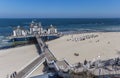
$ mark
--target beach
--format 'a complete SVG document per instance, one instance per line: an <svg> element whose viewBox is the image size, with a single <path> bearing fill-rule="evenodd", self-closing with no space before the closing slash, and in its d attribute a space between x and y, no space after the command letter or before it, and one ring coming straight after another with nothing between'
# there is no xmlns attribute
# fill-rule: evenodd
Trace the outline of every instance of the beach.
<svg viewBox="0 0 120 78"><path fill-rule="evenodd" d="M112 59L110 58L120 57L120 45L119 47L120 39L120 32L92 32L94 33L89 33L73 34L65 35L59 38L54 40L48 41L45 43L49 46L48 47L55 57L59 60L65 59L71 65L73 65L79 62L83 63L85 61L83 60L91 61L95 61L99 59L103 60ZM37 58L39 57L39 53L38 55L37 50L36 45L32 44L29 45L21 46L13 48L0 50L0 70L1 68L0 76L1 78L5 78L8 76L6 75L10 75L14 72L18 72L22 70L23 69ZM42 65L36 69L36 70L31 73L29 77L32 77L37 76L41 74L43 74L43 70L44 66Z"/></svg>
<svg viewBox="0 0 120 78"><path fill-rule="evenodd" d="M0 78L6 78L7 76L8 75L9 75L16 71L17 72L21 71L21 70L29 64L40 55L37 53L37 51L36 47L33 43L32 45L27 45L13 48L4 50L0 50L0 71L1 69L0 74Z"/></svg>
<svg viewBox="0 0 120 78"><path fill-rule="evenodd" d="M120 32L96 32L92 33L84 33L80 34L68 35L63 36L58 39L47 42L48 46L50 50L55 56L58 60L64 59L68 61L70 64L74 64L79 62L83 63L85 59L86 60L91 61L96 61L94 60L100 59L104 60L113 58L118 57L120 57Z"/></svg>

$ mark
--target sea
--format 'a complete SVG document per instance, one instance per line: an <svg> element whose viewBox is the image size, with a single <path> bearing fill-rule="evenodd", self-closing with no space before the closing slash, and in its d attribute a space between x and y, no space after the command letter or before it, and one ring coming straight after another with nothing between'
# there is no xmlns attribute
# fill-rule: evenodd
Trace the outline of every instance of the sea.
<svg viewBox="0 0 120 78"><path fill-rule="evenodd" d="M59 32L67 33L76 31L83 32L120 32L120 19L118 18L39 18L41 19L37 18L38 19L34 18L25 18L27 19L23 18L0 18L0 47L7 45L10 45L11 43L3 41L7 38L7 36L13 35L12 34L12 30L18 26L18 25L26 29L29 29L29 24L30 26L31 21L41 22L41 23L43 27L43 28L47 29L51 24L57 28Z"/></svg>

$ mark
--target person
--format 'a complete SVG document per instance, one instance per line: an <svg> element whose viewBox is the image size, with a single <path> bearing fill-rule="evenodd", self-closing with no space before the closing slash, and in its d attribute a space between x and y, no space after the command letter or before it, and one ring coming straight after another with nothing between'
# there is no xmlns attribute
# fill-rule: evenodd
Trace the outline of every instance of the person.
<svg viewBox="0 0 120 78"><path fill-rule="evenodd" d="M10 78L13 78L12 74L11 76L10 74Z"/></svg>
<svg viewBox="0 0 120 78"><path fill-rule="evenodd" d="M15 71L14 73L16 77L17 73L17 72Z"/></svg>
<svg viewBox="0 0 120 78"><path fill-rule="evenodd" d="M84 65L88 64L87 63L87 60L85 58Z"/></svg>

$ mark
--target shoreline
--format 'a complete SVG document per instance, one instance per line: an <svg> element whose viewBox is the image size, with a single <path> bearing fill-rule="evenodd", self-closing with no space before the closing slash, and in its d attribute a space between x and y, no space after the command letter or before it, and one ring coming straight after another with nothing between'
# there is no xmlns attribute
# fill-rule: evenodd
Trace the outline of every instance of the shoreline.
<svg viewBox="0 0 120 78"><path fill-rule="evenodd" d="M71 32L73 33L68 33L72 31L68 31L66 32L62 32L65 33L61 36L74 35L79 34L92 33L109 33L118 32L119 34L120 31L92 31L80 32L76 31L78 32L74 31ZM35 43L23 43L21 44L13 45L6 47L8 46L0 47L0 50L4 50L5 48L5 50L8 49L19 47L33 44ZM45 41L48 42L49 42L49 41ZM49 40L51 41L53 40ZM68 34L65 34L66 33Z"/></svg>
<svg viewBox="0 0 120 78"><path fill-rule="evenodd" d="M89 33L87 34L92 33L120 33L120 31L88 31L84 32L74 31L68 31L66 32L61 32L63 35L60 37L64 36L71 35L84 34ZM69 34L66 34L67 33Z"/></svg>

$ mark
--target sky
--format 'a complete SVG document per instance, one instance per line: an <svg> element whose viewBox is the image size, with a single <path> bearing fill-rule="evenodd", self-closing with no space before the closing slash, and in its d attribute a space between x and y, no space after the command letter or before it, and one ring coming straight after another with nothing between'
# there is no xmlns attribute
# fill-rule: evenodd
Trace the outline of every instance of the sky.
<svg viewBox="0 0 120 78"><path fill-rule="evenodd" d="M120 0L0 0L0 18L120 18Z"/></svg>

